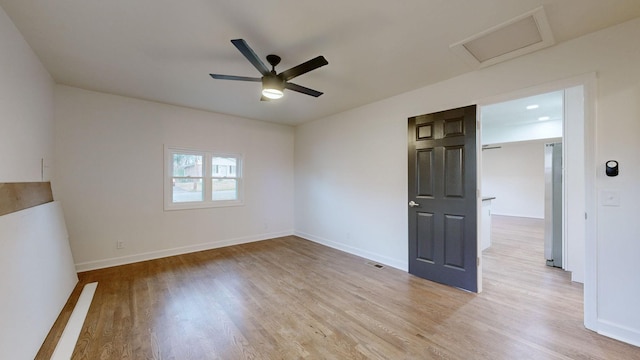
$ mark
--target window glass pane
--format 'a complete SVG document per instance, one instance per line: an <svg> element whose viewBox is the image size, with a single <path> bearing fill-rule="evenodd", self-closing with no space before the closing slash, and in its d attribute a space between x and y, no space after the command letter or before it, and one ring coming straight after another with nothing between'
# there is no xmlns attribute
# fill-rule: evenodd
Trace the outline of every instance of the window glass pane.
<svg viewBox="0 0 640 360"><path fill-rule="evenodd" d="M172 196L174 203L203 201L203 196L202 179L192 178L172 178L173 183Z"/></svg>
<svg viewBox="0 0 640 360"><path fill-rule="evenodd" d="M173 171L172 176L183 177L203 177L203 156L201 155L184 154L174 153L173 156Z"/></svg>
<svg viewBox="0 0 640 360"><path fill-rule="evenodd" d="M237 191L237 179L212 179L212 200L216 201L219 200L238 200Z"/></svg>
<svg viewBox="0 0 640 360"><path fill-rule="evenodd" d="M231 157L212 157L212 176L217 177L236 177L237 158Z"/></svg>

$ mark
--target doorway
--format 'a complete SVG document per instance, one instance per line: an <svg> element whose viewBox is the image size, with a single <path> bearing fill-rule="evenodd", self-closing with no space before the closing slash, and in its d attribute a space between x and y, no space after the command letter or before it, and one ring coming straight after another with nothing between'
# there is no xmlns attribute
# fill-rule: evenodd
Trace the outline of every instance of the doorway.
<svg viewBox="0 0 640 360"><path fill-rule="evenodd" d="M563 257L565 269L571 271L572 281L584 282L584 302L585 326L592 329L596 316L595 278L591 275L595 273L595 240L590 230L594 225L594 219L586 216L594 213L595 206L593 164L594 155L593 146L593 138L595 76L589 75L519 91L479 102L481 115L485 107L503 102L527 98L537 95L561 91L564 102L562 113L563 119L561 139L564 145L564 153L563 222ZM540 136L540 139L529 139L530 142L539 141L543 142L553 138ZM535 105L535 102L524 105L522 112L529 110L527 106ZM480 141L486 145L497 142L496 140ZM482 168L482 153L479 162L479 173ZM539 115L537 120L541 122L552 120L538 119L546 115ZM480 180L480 190L484 190L481 175ZM482 124L483 119L479 116L479 120ZM501 144L490 146L496 148ZM494 149L483 151L499 151ZM480 131L484 132L484 125Z"/></svg>
<svg viewBox="0 0 640 360"><path fill-rule="evenodd" d="M583 297L584 301L584 324L586 328L596 331L597 327L597 250L595 234L596 223L595 152L595 120L596 74L592 73L525 89L517 90L507 94L471 101L481 108L492 104L560 90L564 91L565 98L574 97L571 109L575 116L566 116L563 125L563 140L566 144L565 149L566 158L565 175L566 183L570 183L572 191L565 191L565 204L566 212L571 215L571 219L566 221L567 239L581 233L580 241L568 241L566 246L571 250L566 252L584 265L576 267L582 270L584 279ZM478 177L476 192L477 220L477 234L481 234L482 194L482 177ZM477 116L478 133L476 167L476 174L480 174L482 169L481 140L481 117ZM483 239L477 238L476 243L478 248L477 273L482 274L483 264L481 248ZM478 276L478 292L482 291L482 276ZM582 246L582 252L570 249L575 245Z"/></svg>
<svg viewBox="0 0 640 360"><path fill-rule="evenodd" d="M572 273L572 281L584 282L585 247L584 240L585 187L584 166L584 89L582 85L482 106L481 113L483 155L481 180L483 196L493 198L491 212L498 215L545 219L545 236L546 260ZM548 156L554 144L563 151L556 151L560 156ZM551 175L551 169L561 174Z"/></svg>

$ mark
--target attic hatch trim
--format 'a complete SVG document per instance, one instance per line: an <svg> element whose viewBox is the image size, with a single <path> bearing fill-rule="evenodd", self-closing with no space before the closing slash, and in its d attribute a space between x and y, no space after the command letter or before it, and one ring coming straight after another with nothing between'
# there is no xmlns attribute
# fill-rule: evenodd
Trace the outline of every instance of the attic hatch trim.
<svg viewBox="0 0 640 360"><path fill-rule="evenodd" d="M537 51L555 44L555 40L550 27L543 7L539 7L505 22L470 37L457 43L450 45L450 50L460 57L468 64L474 68L482 68Z"/></svg>

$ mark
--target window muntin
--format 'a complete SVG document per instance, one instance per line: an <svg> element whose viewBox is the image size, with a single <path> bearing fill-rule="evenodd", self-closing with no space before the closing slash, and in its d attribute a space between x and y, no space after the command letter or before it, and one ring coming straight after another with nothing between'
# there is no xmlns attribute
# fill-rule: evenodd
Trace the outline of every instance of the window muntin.
<svg viewBox="0 0 640 360"><path fill-rule="evenodd" d="M170 210L228 206L242 205L242 159L241 155L220 154L216 152L187 150L167 147L165 151L166 162L165 191L165 210Z"/></svg>

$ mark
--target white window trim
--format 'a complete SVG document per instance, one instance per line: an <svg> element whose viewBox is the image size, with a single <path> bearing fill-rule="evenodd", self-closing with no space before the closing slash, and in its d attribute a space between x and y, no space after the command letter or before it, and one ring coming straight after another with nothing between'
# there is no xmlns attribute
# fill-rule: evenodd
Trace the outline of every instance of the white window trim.
<svg viewBox="0 0 640 360"><path fill-rule="evenodd" d="M165 145L164 150L164 211L192 209L238 206L244 205L244 157L240 154L236 154L212 151L200 150ZM203 156L203 201L186 202L176 203L173 202L173 188L172 184L173 154L175 153L190 154ZM212 157L231 157L236 158L238 162L236 170L236 176L232 178L237 179L237 191L238 199L234 200L212 200L212 179L219 178L212 176Z"/></svg>

